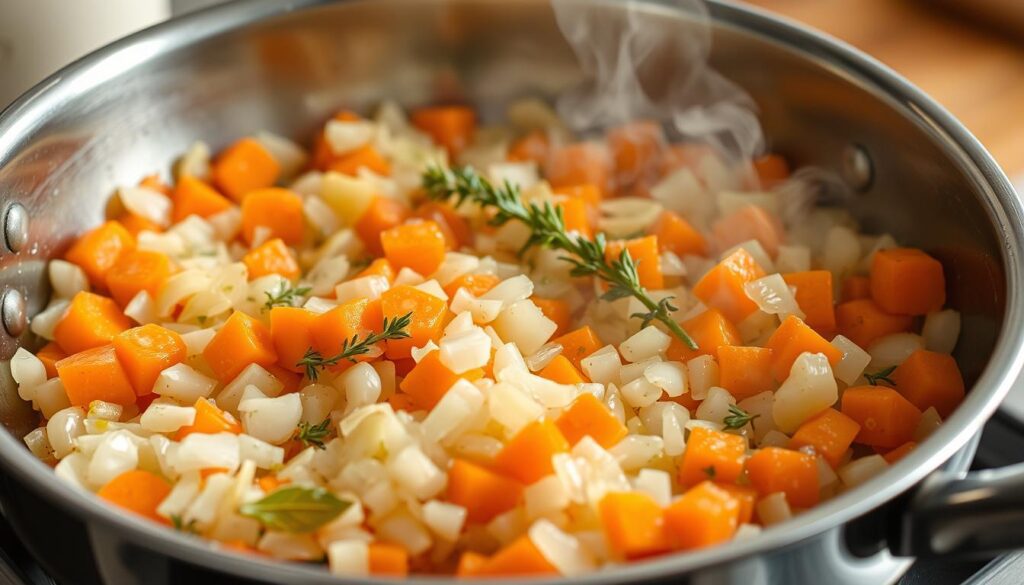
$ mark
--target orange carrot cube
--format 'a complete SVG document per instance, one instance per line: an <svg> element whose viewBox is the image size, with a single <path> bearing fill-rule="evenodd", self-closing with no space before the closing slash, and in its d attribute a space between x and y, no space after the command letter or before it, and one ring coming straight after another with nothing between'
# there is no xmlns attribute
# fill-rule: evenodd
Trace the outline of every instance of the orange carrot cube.
<svg viewBox="0 0 1024 585"><path fill-rule="evenodd" d="M370 205L363 213L353 226L355 231L367 249L373 254L378 256L383 255L380 234L403 223L410 215L408 208L401 202L390 198L378 196L374 198Z"/></svg>
<svg viewBox="0 0 1024 585"><path fill-rule="evenodd" d="M598 505L598 509L606 539L612 550L626 559L636 559L650 556L664 552L669 549L669 540L665 528L664 512L648 494L637 492L610 492L604 496Z"/></svg>
<svg viewBox="0 0 1024 585"><path fill-rule="evenodd" d="M806 446L810 446L834 468L838 467L847 451L860 431L860 425L850 417L834 409L830 408L815 417L804 422L793 435L789 445L795 449Z"/></svg>
<svg viewBox="0 0 1024 585"><path fill-rule="evenodd" d="M135 403L136 395L127 374L118 360L113 346L108 344L75 353L56 363L56 368L69 400L73 406L87 407L92 401L100 400L125 406Z"/></svg>
<svg viewBox="0 0 1024 585"><path fill-rule="evenodd" d="M838 332L851 340L859 346L866 349L877 339L895 333L910 331L912 324L912 317L905 315L895 315L884 312L872 299L865 298L845 302L836 306L836 322Z"/></svg>
<svg viewBox="0 0 1024 585"><path fill-rule="evenodd" d="M86 274L92 286L102 290L105 286L106 273L116 264L122 253L135 248L135 240L127 230L118 222L112 220L105 223L80 237L71 247L65 255L66 260L79 266Z"/></svg>
<svg viewBox="0 0 1024 585"><path fill-rule="evenodd" d="M575 400L570 407L563 412L556 421L556 425L570 445L574 445L585 436L590 436L593 440L606 449L611 448L627 435L627 428L611 412L605 405L592 394L584 393Z"/></svg>
<svg viewBox="0 0 1024 585"><path fill-rule="evenodd" d="M817 464L813 456L798 451L773 447L767 447L757 451L746 461L746 468L751 485L763 496L778 492L785 492L787 501L791 506L806 508L816 505L819 499L819 484Z"/></svg>
<svg viewBox="0 0 1024 585"><path fill-rule="evenodd" d="M112 299L82 290L73 297L64 315L54 328L54 340L67 354L73 354L110 343L115 336L131 327L131 322Z"/></svg>
<svg viewBox="0 0 1024 585"><path fill-rule="evenodd" d="M954 358L950 355L923 350L917 350L898 366L891 376L895 384L897 391L922 411L934 406L943 419L949 416L965 397L964 381Z"/></svg>
<svg viewBox="0 0 1024 585"><path fill-rule="evenodd" d="M691 350L679 339L673 336L666 354L670 360L681 361L686 361L702 355L711 355L717 357L723 347L732 346L741 342L741 336L736 327L719 311L713 308L709 309L685 321L680 324L697 346L697 350Z"/></svg>
<svg viewBox="0 0 1024 585"><path fill-rule="evenodd" d="M808 271L784 274L783 278L787 284L795 288L795 299L800 308L805 314L804 320L806 324L824 336L830 336L836 330L836 320L833 293L832 272L825 270Z"/></svg>
<svg viewBox="0 0 1024 585"><path fill-rule="evenodd" d="M714 545L731 539L738 526L741 507L739 501L727 491L709 481L704 481L689 490L665 510L665 524L676 546L683 550L690 550Z"/></svg>
<svg viewBox="0 0 1024 585"><path fill-rule="evenodd" d="M551 459L554 454L569 451L569 444L559 429L553 422L545 420L537 420L520 429L496 456L494 461L496 469L513 478L527 485L534 483L545 476L553 473Z"/></svg>
<svg viewBox="0 0 1024 585"><path fill-rule="evenodd" d="M267 188L252 191L247 194L241 204L242 220L242 234L245 241L251 244L255 240L257 228L269 228L270 238L280 238L288 245L298 245L302 243L304 232L304 219L302 199L290 190L279 188Z"/></svg>
<svg viewBox="0 0 1024 585"><path fill-rule="evenodd" d="M733 345L723 345L718 348L719 385L727 390L739 401L765 391L774 390L776 386L772 370L773 360L773 351L769 348L739 346Z"/></svg>
<svg viewBox="0 0 1024 585"><path fill-rule="evenodd" d="M154 324L148 324L127 330L112 338L117 357L138 396L150 394L161 371L185 360L187 356L187 347L178 333Z"/></svg>
<svg viewBox="0 0 1024 585"><path fill-rule="evenodd" d="M720 310L730 322L738 323L758 309L757 304L747 296L744 287L745 283L764 277L764 271L747 251L738 248L703 276L693 288L693 293L708 306Z"/></svg>
<svg viewBox="0 0 1024 585"><path fill-rule="evenodd" d="M292 281L297 280L301 274L301 270L291 251L281 238L274 238L262 244L246 253L243 260L248 272L248 279L253 280L271 274L276 274Z"/></svg>
<svg viewBox="0 0 1024 585"><path fill-rule="evenodd" d="M177 223L192 215L206 218L224 211L231 207L231 201L224 197L212 187L199 179L189 175L184 175L179 178L172 195L173 208L172 215L172 222Z"/></svg>
<svg viewBox="0 0 1024 585"><path fill-rule="evenodd" d="M459 379L465 379L471 381L479 379L483 376L483 371L479 369L470 370L461 374L456 374L441 363L439 351L432 351L422 358L404 378L400 384L400 388L411 400L416 407L426 410L432 409Z"/></svg>
<svg viewBox="0 0 1024 585"><path fill-rule="evenodd" d="M523 486L515 480L465 460L456 458L452 462L449 472L446 498L449 502L466 508L468 523L485 523L518 505L522 494Z"/></svg>
<svg viewBox="0 0 1024 585"><path fill-rule="evenodd" d="M126 306L140 291L146 291L152 298L156 298L162 285L171 273L171 264L169 258L164 254L157 252L138 250L130 250L121 254L118 260L109 270L106 275L106 284L111 296L122 306Z"/></svg>
<svg viewBox="0 0 1024 585"><path fill-rule="evenodd" d="M921 250L909 248L895 248L877 251L873 258L870 277L872 299L885 311L892 314L911 315L921 315L941 309L945 302L945 280L941 263Z"/></svg>
<svg viewBox="0 0 1024 585"><path fill-rule="evenodd" d="M679 469L679 483L685 487L693 486L709 478L720 483L733 483L741 474L747 447L747 439L738 435L730 434L701 427L697 427L691 430Z"/></svg>
<svg viewBox="0 0 1024 585"><path fill-rule="evenodd" d="M223 383L229 382L251 363L256 363L265 367L275 363L277 359L269 329L262 323L242 312L235 311L226 321L211 340L203 352L208 365L218 379Z"/></svg>
<svg viewBox="0 0 1024 585"><path fill-rule="evenodd" d="M833 368L842 358L842 352L828 342L796 316L789 315L767 341L766 347L772 350L772 356L773 364L772 369L775 380L781 382L788 378L793 364L800 355L805 352L824 354Z"/></svg>
<svg viewBox="0 0 1024 585"><path fill-rule="evenodd" d="M419 108L412 112L411 118L412 124L431 137L435 143L445 148L454 159L471 142L476 129L476 114L471 108L464 106L435 106Z"/></svg>
<svg viewBox="0 0 1024 585"><path fill-rule="evenodd" d="M428 276L434 273L444 259L446 251L446 244L444 236L437 224L431 221L424 221L416 223L408 223L394 227L381 233L380 240L385 256L391 265L398 269L407 267L424 276Z"/></svg>
<svg viewBox="0 0 1024 585"><path fill-rule="evenodd" d="M305 370L298 364L309 348L315 346L311 328L318 315L305 309L296 307L277 307L270 309L270 333L274 348L278 358L278 364L289 371L301 373Z"/></svg>
<svg viewBox="0 0 1024 585"><path fill-rule="evenodd" d="M605 257L608 262L618 261L623 250L627 250L636 266L641 286L648 289L664 289L664 278L661 270L657 236L647 236L645 237L624 241L620 240L608 242L605 251Z"/></svg>
<svg viewBox="0 0 1024 585"><path fill-rule="evenodd" d="M280 165L268 150L258 141L252 138L243 138L222 152L213 163L211 173L214 182L220 190L237 202L242 202L244 197L252 191L272 186L280 176Z"/></svg>
<svg viewBox="0 0 1024 585"><path fill-rule="evenodd" d="M662 212L652 229L652 233L657 237L660 251L670 251L680 257L687 255L697 255L702 256L707 253L707 243L704 236L679 215L667 210Z"/></svg>
<svg viewBox="0 0 1024 585"><path fill-rule="evenodd" d="M893 389L875 386L848 387L843 393L841 400L841 410L843 414L860 424L860 430L855 440L856 443L885 448L895 448L911 440L921 417L921 411L905 398Z"/></svg>
<svg viewBox="0 0 1024 585"><path fill-rule="evenodd" d="M423 347L429 341L439 341L445 322L445 318L448 313L446 302L435 296L410 286L396 286L383 293L380 300L383 317L392 320L412 312L411 321L407 331L410 337L403 339L394 339L386 341L386 354L389 359L409 358L412 347Z"/></svg>

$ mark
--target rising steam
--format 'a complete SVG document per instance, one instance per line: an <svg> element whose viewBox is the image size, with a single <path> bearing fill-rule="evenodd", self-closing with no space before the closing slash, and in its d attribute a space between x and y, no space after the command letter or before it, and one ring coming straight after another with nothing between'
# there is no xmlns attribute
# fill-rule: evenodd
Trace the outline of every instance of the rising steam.
<svg viewBox="0 0 1024 585"><path fill-rule="evenodd" d="M589 0L552 0L559 27L576 54L590 83L562 96L557 104L560 115L573 130L584 133L639 119L655 120L665 125L673 138L709 144L733 161L749 161L764 150L764 139L754 102L742 89L713 70L708 64L711 42L711 27L706 6L699 0L673 0L666 2L685 16L682 28L677 22L670 26L652 10L641 10L639 1L626 2L625 18L616 17L619 5Z"/></svg>

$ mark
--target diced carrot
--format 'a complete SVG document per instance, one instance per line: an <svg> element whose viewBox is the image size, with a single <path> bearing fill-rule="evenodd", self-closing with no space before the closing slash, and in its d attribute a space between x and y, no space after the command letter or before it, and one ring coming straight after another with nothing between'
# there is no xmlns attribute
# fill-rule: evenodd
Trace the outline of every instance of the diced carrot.
<svg viewBox="0 0 1024 585"><path fill-rule="evenodd" d="M189 175L180 176L174 190L172 199L173 203L172 220L175 224L192 215L206 218L224 211L231 207L231 201L224 197L211 186L199 179Z"/></svg>
<svg viewBox="0 0 1024 585"><path fill-rule="evenodd" d="M773 357L773 351L768 348L731 345L723 345L718 348L719 385L729 391L732 396L739 400L767 391L774 390L776 386L772 371Z"/></svg>
<svg viewBox="0 0 1024 585"><path fill-rule="evenodd" d="M738 520L739 524L750 523L753 517L755 506L758 499L758 495L756 490L749 486L741 486L733 484L727 484L715 483L716 487L726 491L739 503L739 516Z"/></svg>
<svg viewBox="0 0 1024 585"><path fill-rule="evenodd" d="M527 535L523 535L495 553L480 569L478 574L482 576L525 576L558 575L558 571L544 556Z"/></svg>
<svg viewBox="0 0 1024 585"><path fill-rule="evenodd" d="M36 352L36 357L42 361L48 377L50 378L58 376L55 363L67 357L67 353L55 342L49 342Z"/></svg>
<svg viewBox="0 0 1024 585"><path fill-rule="evenodd" d="M354 229L368 250L373 254L379 256L383 254L383 250L380 240L380 234L385 231L401 224L409 217L410 212L404 204L397 200L377 195L366 210L355 223Z"/></svg>
<svg viewBox="0 0 1024 585"><path fill-rule="evenodd" d="M378 150L371 144L367 144L341 155L336 155L327 166L327 170L351 176L357 176L360 169L364 168L380 176L388 176L392 173L390 164Z"/></svg>
<svg viewBox="0 0 1024 585"><path fill-rule="evenodd" d="M711 355L717 357L722 347L736 345L741 342L741 336L736 327L719 311L713 308L709 308L703 312L685 321L680 324L697 345L697 350L691 350L680 340L673 336L666 354L670 360L679 361L687 361L701 355Z"/></svg>
<svg viewBox="0 0 1024 585"><path fill-rule="evenodd" d="M289 371L296 372L303 372L304 368L297 365L308 349L314 345L311 327L318 315L305 309L296 307L273 307L270 311L270 332L273 345L278 357L278 364Z"/></svg>
<svg viewBox="0 0 1024 585"><path fill-rule="evenodd" d="M392 407L396 411L414 412L420 409L410 396L404 393L399 392L392 395L387 401Z"/></svg>
<svg viewBox="0 0 1024 585"><path fill-rule="evenodd" d="M210 400L203 398L198 398L194 404L196 414L193 424L179 428L175 436L175 440L180 441L190 434L194 433L207 434L217 434L223 432L238 434L242 433L242 428L238 421L229 413L220 409Z"/></svg>
<svg viewBox="0 0 1024 585"><path fill-rule="evenodd" d="M241 202L246 195L252 191L272 186L277 180L280 174L280 166L269 151L258 141L252 138L243 138L222 152L213 163L211 173L214 182L221 191L237 202Z"/></svg>
<svg viewBox="0 0 1024 585"><path fill-rule="evenodd" d="M207 467L199 470L199 474L201 482L201 485L204 485L206 480L211 476L220 473L228 473L231 471L227 468L223 467Z"/></svg>
<svg viewBox="0 0 1024 585"><path fill-rule="evenodd" d="M64 314L54 328L54 339L66 353L71 354L110 343L115 336L131 327L131 322L112 299L82 290L74 296Z"/></svg>
<svg viewBox="0 0 1024 585"><path fill-rule="evenodd" d="M544 169L546 177L551 185L556 189L579 185L589 184L597 187L603 195L608 191L611 174L611 161L609 155L603 147L595 143L581 142L554 149L550 154Z"/></svg>
<svg viewBox="0 0 1024 585"><path fill-rule="evenodd" d="M665 143L664 130L657 122L645 120L639 120L611 129L607 134L607 140L619 181L631 182L657 170L655 166L659 160L659 154Z"/></svg>
<svg viewBox="0 0 1024 585"><path fill-rule="evenodd" d="M487 556L471 551L464 551L459 558L455 573L455 577L467 577L480 575L489 560Z"/></svg>
<svg viewBox="0 0 1024 585"><path fill-rule="evenodd" d="M523 489L522 484L512 479L465 460L456 458L452 462L449 469L446 499L450 502L466 508L468 523L486 523L495 517L514 508L519 503Z"/></svg>
<svg viewBox="0 0 1024 585"><path fill-rule="evenodd" d="M532 484L547 475L553 473L551 459L554 454L569 451L569 444L557 425L550 421L541 419L528 424L513 436L496 456L494 462L497 470L527 485Z"/></svg>
<svg viewBox="0 0 1024 585"><path fill-rule="evenodd" d="M421 409L431 410L459 379L473 381L482 377L484 372L480 369L475 369L459 374L454 373L441 363L439 352L433 351L423 357L400 383L400 388L412 401L414 405Z"/></svg>
<svg viewBox="0 0 1024 585"><path fill-rule="evenodd" d="M499 283L500 279L495 275L484 273L479 273L475 274L467 274L457 277L444 287L445 292L450 298L454 297L459 288L464 288L471 294L476 297L481 296Z"/></svg>
<svg viewBox="0 0 1024 585"><path fill-rule="evenodd" d="M87 407L95 399L127 406L134 403L137 396L125 371L118 360L113 346L108 344L75 353L57 362L56 368L69 400L73 406Z"/></svg>
<svg viewBox="0 0 1024 585"><path fill-rule="evenodd" d="M840 304L836 307L836 317L837 331L863 348L867 348L877 339L895 333L910 331L912 324L911 316L889 314L881 309L873 300L865 298L845 302Z"/></svg>
<svg viewBox="0 0 1024 585"><path fill-rule="evenodd" d="M290 190L279 188L267 188L252 191L247 194L241 204L242 222L242 234L245 241L251 244L255 241L257 229L262 227L269 230L270 238L280 238L288 245L297 245L302 242L304 230L303 204L301 198Z"/></svg>
<svg viewBox="0 0 1024 585"><path fill-rule="evenodd" d="M155 300L160 288L171 273L171 263L167 256L158 252L139 250L130 250L121 254L118 260L108 271L106 275L106 285L111 295L122 307L127 305L135 295L142 291L147 291Z"/></svg>
<svg viewBox="0 0 1024 585"><path fill-rule="evenodd" d="M911 440L921 417L921 411L895 390L878 386L862 386L848 388L844 391L841 400L841 412L861 425L855 442L867 445L886 448L895 448Z"/></svg>
<svg viewBox="0 0 1024 585"><path fill-rule="evenodd" d="M731 434L700 427L691 430L679 469L679 482L685 487L693 486L709 478L720 483L733 483L741 474L747 447L747 439L743 436Z"/></svg>
<svg viewBox="0 0 1024 585"><path fill-rule="evenodd" d="M248 279L253 280L271 274L276 274L293 281L299 278L301 270L291 251L282 239L274 238L250 250L244 255L243 260L248 272Z"/></svg>
<svg viewBox="0 0 1024 585"><path fill-rule="evenodd" d="M553 335L560 335L564 333L572 323L572 315L569 305L566 301L559 299L552 299L542 298L534 296L530 298L538 308L540 308L545 317L546 317L556 324L557 328Z"/></svg>
<svg viewBox="0 0 1024 585"><path fill-rule="evenodd" d="M154 324L148 324L127 330L114 337L113 342L117 357L129 379L137 395L145 395L151 393L154 385L161 371L185 360L187 356L187 347L178 333Z"/></svg>
<svg viewBox="0 0 1024 585"><path fill-rule="evenodd" d="M658 240L660 251L670 251L680 257L687 255L697 255L704 256L707 252L707 242L701 233L694 228L682 216L667 210L662 212L651 230Z"/></svg>
<svg viewBox="0 0 1024 585"><path fill-rule="evenodd" d="M213 541L214 544L219 547L236 553L260 556L264 556L265 554L257 548L245 541L240 539L229 539L231 540L217 541Z"/></svg>
<svg viewBox="0 0 1024 585"><path fill-rule="evenodd" d="M588 183L583 184L567 185L554 189L555 194L569 198L582 199L590 209L596 209L600 204L602 200L602 189L596 185Z"/></svg>
<svg viewBox="0 0 1024 585"><path fill-rule="evenodd" d="M592 394L583 392L559 417L555 423L570 445L574 445L585 436L589 436L600 445L605 448L611 448L627 435L627 429L611 412L605 405Z"/></svg>
<svg viewBox="0 0 1024 585"><path fill-rule="evenodd" d="M890 464L894 464L912 451L918 444L913 441L908 441L902 445L885 453L882 457Z"/></svg>
<svg viewBox="0 0 1024 585"><path fill-rule="evenodd" d="M840 302L844 303L853 300L870 298L870 279L865 276L855 275L846 277L843 281L840 296Z"/></svg>
<svg viewBox="0 0 1024 585"><path fill-rule="evenodd" d="M572 385L586 382L582 375L572 364L568 359L561 355L557 355L543 368L536 374L540 376L558 383Z"/></svg>
<svg viewBox="0 0 1024 585"><path fill-rule="evenodd" d="M751 485L763 496L778 492L785 492L787 501L791 506L804 508L816 505L819 499L819 484L817 464L813 456L799 451L767 446L757 451L746 461L746 469Z"/></svg>
<svg viewBox="0 0 1024 585"><path fill-rule="evenodd" d="M581 360L601 348L603 344L594 331L589 326L585 326L552 340L552 342L562 345L563 349L560 355L564 356L579 370L581 370Z"/></svg>
<svg viewBox="0 0 1024 585"><path fill-rule="evenodd" d="M111 220L83 235L74 243L65 255L66 260L79 266L86 274L92 286L102 290L105 286L105 279L107 272L116 264L122 253L135 248L134 238L119 222Z"/></svg>
<svg viewBox="0 0 1024 585"><path fill-rule="evenodd" d="M371 302L364 298L359 298L344 302L328 311L314 317L310 326L309 333L313 340L313 347L324 356L335 355L341 351L344 344L356 336L364 337L368 333L374 331L380 331L382 325L380 313L373 309L379 308L379 304L375 303L371 306Z"/></svg>
<svg viewBox="0 0 1024 585"><path fill-rule="evenodd" d="M774 186L788 178L790 174L790 170L789 165L786 159L776 154L766 154L754 159L752 165L762 187L769 188Z"/></svg>
<svg viewBox="0 0 1024 585"><path fill-rule="evenodd" d="M605 257L609 262L616 261L620 258L623 249L627 250L636 266L640 282L643 287L650 289L659 289L664 288L664 280L660 264L660 259L657 236L647 236L640 238L624 241L620 240L607 242Z"/></svg>
<svg viewBox="0 0 1024 585"><path fill-rule="evenodd" d="M264 493L268 494L276 490L283 485L289 484L289 480L280 478L274 474L268 474L258 479L257 484Z"/></svg>
<svg viewBox="0 0 1024 585"><path fill-rule="evenodd" d="M435 222L439 227L444 235L449 249L457 250L465 246L471 246L474 240L474 234L466 219L457 213L449 203L431 201L420 205L415 211L414 216L423 219Z"/></svg>
<svg viewBox="0 0 1024 585"><path fill-rule="evenodd" d="M943 419L947 418L965 397L964 381L955 359L951 355L923 350L916 350L890 375L898 391L919 409L923 411L931 407L935 408Z"/></svg>
<svg viewBox="0 0 1024 585"><path fill-rule="evenodd" d="M158 475L144 470L132 470L120 474L98 490L97 496L117 506L162 524L169 524L166 519L157 514L157 508L171 491L171 485L164 479Z"/></svg>
<svg viewBox="0 0 1024 585"><path fill-rule="evenodd" d="M904 315L921 315L941 309L945 302L945 280L941 263L921 250L909 248L895 248L876 251L874 255L870 275L871 294L874 301L887 313Z"/></svg>
<svg viewBox="0 0 1024 585"><path fill-rule="evenodd" d="M681 497L667 507L664 514L666 526L676 547L685 551L714 545L731 539L738 526L741 506L739 501L728 492L710 481L704 481L690 489Z"/></svg>
<svg viewBox="0 0 1024 585"><path fill-rule="evenodd" d="M749 240L757 240L771 257L777 256L779 246L784 240L784 229L780 220L773 214L758 206L752 205L746 205L716 221L712 227L712 233L720 249L727 249Z"/></svg>
<svg viewBox="0 0 1024 585"><path fill-rule="evenodd" d="M435 106L418 108L412 112L411 119L412 124L430 136L436 144L444 147L454 159L471 141L476 128L476 114L471 108L464 106Z"/></svg>
<svg viewBox="0 0 1024 585"><path fill-rule="evenodd" d="M833 334L836 328L836 322L833 291L832 273L826 269L783 274L783 278L787 284L795 288L795 299L800 308L805 314L804 320L806 324L824 336L829 337Z"/></svg>
<svg viewBox="0 0 1024 585"><path fill-rule="evenodd" d="M813 418L804 422L793 435L789 446L795 449L806 446L810 446L834 468L838 467L847 451L860 431L860 425L854 420L833 408L829 408Z"/></svg>
<svg viewBox="0 0 1024 585"><path fill-rule="evenodd" d="M540 130L533 130L513 141L509 148L507 159L514 162L526 162L531 161L541 165L547 160L550 144L546 133Z"/></svg>
<svg viewBox="0 0 1024 585"><path fill-rule="evenodd" d="M162 226L145 217L127 212L117 218L117 220L133 238L137 238L140 232L147 231L159 233L163 231Z"/></svg>
<svg viewBox="0 0 1024 585"><path fill-rule="evenodd" d="M377 258L371 262L368 266L359 273L356 277L377 276L382 276L386 278L390 284L394 281L396 274L395 270L385 258Z"/></svg>
<svg viewBox="0 0 1024 585"><path fill-rule="evenodd" d="M409 563L408 552L400 546L386 543L375 542L368 545L368 554L369 574L374 575L382 575L394 577L404 577L408 575L409 569Z"/></svg>
<svg viewBox="0 0 1024 585"><path fill-rule="evenodd" d="M634 559L646 557L667 551L669 547L669 540L666 532L663 510L648 494L637 492L609 492L599 502L598 509L607 542L614 552L627 559Z"/></svg>
<svg viewBox="0 0 1024 585"><path fill-rule="evenodd" d="M556 204L562 214L564 226L567 232L576 232L585 238L592 239L592 232L590 220L590 213L586 202L579 198L567 198L560 201Z"/></svg>
<svg viewBox="0 0 1024 585"><path fill-rule="evenodd" d="M387 259L398 270L407 267L424 276L428 276L434 273L444 259L446 251L446 242L443 234L437 224L431 221L423 221L416 223L408 223L394 227L381 233L380 238L382 248Z"/></svg>
<svg viewBox="0 0 1024 585"><path fill-rule="evenodd" d="M261 322L242 312L236 311L227 320L214 336L202 352L213 374L223 383L227 383L236 377L248 364L255 363L265 367L277 361L269 329Z"/></svg>
<svg viewBox="0 0 1024 585"><path fill-rule="evenodd" d="M746 295L744 285L765 275L763 270L746 250L737 249L703 276L692 289L693 293L708 306L719 309L732 323L738 323L758 309L757 304Z"/></svg>
<svg viewBox="0 0 1024 585"><path fill-rule="evenodd" d="M394 319L411 313L411 320L407 330L409 337L404 339L394 339L386 341L386 354L389 359L405 358L410 357L412 347L422 347L429 341L439 341L445 322L445 318L448 313L446 302L435 296L411 286L404 285L391 288L380 296L383 318Z"/></svg>
<svg viewBox="0 0 1024 585"><path fill-rule="evenodd" d="M768 340L765 346L772 350L772 369L775 380L781 382L788 378L793 364L800 355L805 352L824 354L833 368L842 358L842 352L823 338L796 316L790 314Z"/></svg>

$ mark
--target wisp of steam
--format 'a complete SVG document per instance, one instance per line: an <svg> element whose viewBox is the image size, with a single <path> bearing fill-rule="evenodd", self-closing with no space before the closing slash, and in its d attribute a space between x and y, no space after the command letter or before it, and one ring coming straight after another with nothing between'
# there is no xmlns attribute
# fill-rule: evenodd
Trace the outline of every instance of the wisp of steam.
<svg viewBox="0 0 1024 585"><path fill-rule="evenodd" d="M649 14L640 13L637 2L626 2L625 18L611 18L606 3L587 0L552 0L559 27L576 54L590 83L560 97L557 105L559 113L572 129L583 132L640 119L658 120L680 138L708 144L733 161L749 160L764 150L764 139L755 103L743 90L710 67L711 29L707 7L701 0L672 0L669 4L686 15L687 27L651 26ZM654 73L659 85L657 95L652 95L650 79L641 79L641 71L650 72L652 67L665 69Z"/></svg>

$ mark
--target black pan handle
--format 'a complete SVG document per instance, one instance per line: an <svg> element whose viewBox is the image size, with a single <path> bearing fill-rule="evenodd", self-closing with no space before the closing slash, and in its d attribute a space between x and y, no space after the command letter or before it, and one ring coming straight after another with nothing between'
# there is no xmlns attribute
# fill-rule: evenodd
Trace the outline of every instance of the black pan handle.
<svg viewBox="0 0 1024 585"><path fill-rule="evenodd" d="M897 524L891 527L888 545L893 554L924 558L989 554L1024 549L1024 462L997 469L968 472L938 471L927 479L893 516Z"/></svg>

